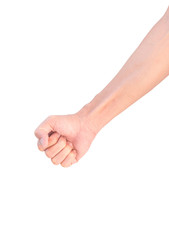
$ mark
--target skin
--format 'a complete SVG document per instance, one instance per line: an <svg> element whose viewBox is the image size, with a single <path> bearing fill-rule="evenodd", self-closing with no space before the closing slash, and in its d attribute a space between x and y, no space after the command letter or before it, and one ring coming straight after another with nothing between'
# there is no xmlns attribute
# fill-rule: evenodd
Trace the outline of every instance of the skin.
<svg viewBox="0 0 169 240"><path fill-rule="evenodd" d="M88 150L96 136L103 127L115 117L139 99L150 91L164 79L169 75L169 7L159 21L156 23L137 48L111 82L87 104L75 114L63 115L54 115L50 116L41 123L34 132L38 140L37 144L40 151L44 151L47 157L51 159L53 163L57 165L59 164L64 167L68 167L80 160Z"/></svg>
<svg viewBox="0 0 169 240"><path fill-rule="evenodd" d="M78 161L88 150L95 136L95 135L82 120L77 114L72 114L68 115L54 115L50 116L43 122L40 125L35 131L35 136L39 139L37 144L40 151L45 151L46 156L50 158L55 165L61 164L62 167L67 167ZM44 140L41 144L40 139Z"/></svg>

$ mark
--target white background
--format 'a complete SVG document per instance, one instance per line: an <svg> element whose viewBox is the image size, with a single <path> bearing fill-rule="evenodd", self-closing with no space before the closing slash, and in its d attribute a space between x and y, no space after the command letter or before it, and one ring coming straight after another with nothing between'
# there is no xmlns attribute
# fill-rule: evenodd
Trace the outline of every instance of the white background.
<svg viewBox="0 0 169 240"><path fill-rule="evenodd" d="M169 119L169 86L167 78L150 92L110 122L97 136L87 154L76 164L69 168L53 165L50 160L37 147L37 140L34 135L34 131L39 124L50 115L69 114L77 112L108 84L152 27L164 14L168 6L168 1L133 1L92 1L40 1L36 0L22 1L0 0L0 144L1 148L0 159L0 239L23 239L74 240L99 239L114 240L128 239L132 240L169 239L169 129L168 125Z"/></svg>

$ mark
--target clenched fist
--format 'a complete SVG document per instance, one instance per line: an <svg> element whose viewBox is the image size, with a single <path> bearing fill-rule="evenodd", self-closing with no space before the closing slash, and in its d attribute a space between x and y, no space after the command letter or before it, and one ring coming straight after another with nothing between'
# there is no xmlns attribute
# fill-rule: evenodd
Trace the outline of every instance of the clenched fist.
<svg viewBox="0 0 169 240"><path fill-rule="evenodd" d="M50 116L45 120L41 123L35 131L35 136L39 139L37 144L40 151L44 151L47 157L51 158L52 162L57 165L60 164L64 167L68 167L73 164L77 162L88 150L92 142L96 135L89 127L86 121L82 120L77 114L71 114L67 115L54 115Z"/></svg>

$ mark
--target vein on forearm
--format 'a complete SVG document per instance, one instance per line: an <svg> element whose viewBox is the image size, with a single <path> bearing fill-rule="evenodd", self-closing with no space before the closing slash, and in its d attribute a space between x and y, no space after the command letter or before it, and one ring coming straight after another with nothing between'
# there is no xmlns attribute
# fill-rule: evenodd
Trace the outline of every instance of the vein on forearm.
<svg viewBox="0 0 169 240"><path fill-rule="evenodd" d="M87 118L91 123L91 127L96 129L96 133L113 118L148 92L164 79L169 73L169 13L167 12L154 26L146 36L128 60L117 74L112 80L101 92L97 94L91 102L85 106L87 113Z"/></svg>

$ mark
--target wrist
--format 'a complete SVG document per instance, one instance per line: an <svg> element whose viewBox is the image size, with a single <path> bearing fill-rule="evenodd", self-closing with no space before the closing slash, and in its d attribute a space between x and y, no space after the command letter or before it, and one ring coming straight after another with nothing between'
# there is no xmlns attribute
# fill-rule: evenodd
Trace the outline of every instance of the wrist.
<svg viewBox="0 0 169 240"><path fill-rule="evenodd" d="M91 103L89 103L85 105L75 114L79 117L82 124L84 126L95 136L98 134L99 130L99 128L97 126L96 120L97 120L95 115L93 113Z"/></svg>

